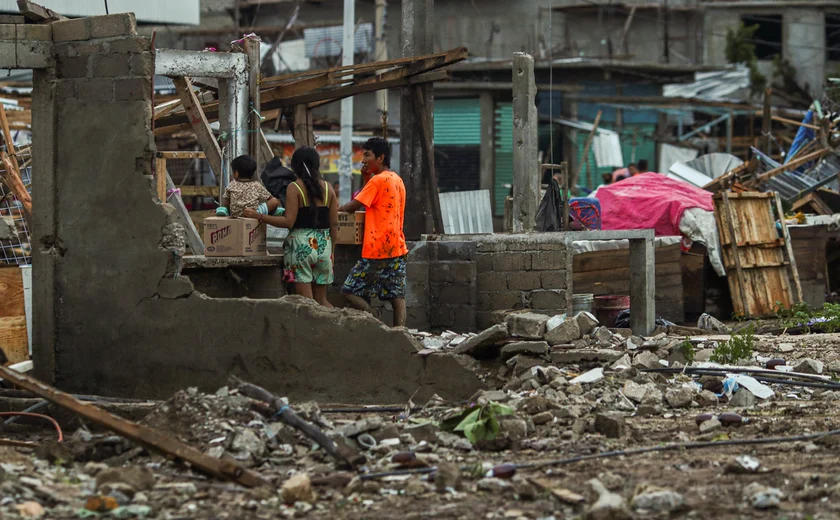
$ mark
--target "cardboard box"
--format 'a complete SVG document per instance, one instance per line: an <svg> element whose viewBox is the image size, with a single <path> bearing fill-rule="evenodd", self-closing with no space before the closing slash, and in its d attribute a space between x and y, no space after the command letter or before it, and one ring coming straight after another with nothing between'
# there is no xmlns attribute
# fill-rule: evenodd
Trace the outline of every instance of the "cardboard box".
<svg viewBox="0 0 840 520"><path fill-rule="evenodd" d="M205 256L256 256L267 255L265 226L255 219L223 217L209 217L204 220L204 234Z"/></svg>
<svg viewBox="0 0 840 520"><path fill-rule="evenodd" d="M365 212L357 212L354 214L338 212L338 225L337 244L348 244L346 245L362 244L364 238Z"/></svg>

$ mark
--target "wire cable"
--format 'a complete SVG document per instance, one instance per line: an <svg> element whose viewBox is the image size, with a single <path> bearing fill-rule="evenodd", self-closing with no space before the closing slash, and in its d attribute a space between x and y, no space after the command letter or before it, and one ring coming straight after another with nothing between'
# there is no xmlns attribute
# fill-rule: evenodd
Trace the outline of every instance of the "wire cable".
<svg viewBox="0 0 840 520"><path fill-rule="evenodd" d="M46 415L33 413L21 412L0 412L0 417L19 416L37 418L41 419L46 420L52 423L57 432L58 436L58 442L61 443L64 439L62 430L60 426L56 420Z"/></svg>

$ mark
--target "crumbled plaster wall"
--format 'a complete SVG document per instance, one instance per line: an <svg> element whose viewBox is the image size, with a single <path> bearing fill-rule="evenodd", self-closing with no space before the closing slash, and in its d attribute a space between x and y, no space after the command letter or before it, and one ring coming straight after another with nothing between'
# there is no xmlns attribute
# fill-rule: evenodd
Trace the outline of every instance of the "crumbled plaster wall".
<svg viewBox="0 0 840 520"><path fill-rule="evenodd" d="M466 399L482 384L452 356L415 356L419 346L403 331L389 329L371 317L350 310L330 311L295 296L274 300L213 299L195 291L188 277L179 275L184 248L182 228L174 221L174 208L154 199L151 166L154 151L149 84L155 66L145 38L136 36L133 15L112 15L53 24L56 68L36 72L34 100L34 243L35 364L38 377L68 391L132 397L163 398L188 385L212 390L224 384L232 373L296 400L315 399L325 402L403 402L416 393L418 401L437 393L447 399Z"/></svg>

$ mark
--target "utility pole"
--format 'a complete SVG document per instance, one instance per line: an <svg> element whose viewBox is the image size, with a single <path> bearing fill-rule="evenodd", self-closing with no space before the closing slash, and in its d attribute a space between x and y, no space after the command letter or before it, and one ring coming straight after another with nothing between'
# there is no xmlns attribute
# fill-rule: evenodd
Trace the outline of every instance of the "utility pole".
<svg viewBox="0 0 840 520"><path fill-rule="evenodd" d="M354 97L348 97L341 100L340 145L339 178L339 199L342 204L349 202L352 195L352 143L354 112L353 107ZM348 66L353 65L355 48L355 0L344 0L343 42L342 53L342 66Z"/></svg>
<svg viewBox="0 0 840 520"><path fill-rule="evenodd" d="M385 28L387 13L387 0L376 0L375 23L375 61L386 61L388 57L385 33ZM385 131L388 111L388 90L384 89L377 92L377 109L383 120L383 132Z"/></svg>
<svg viewBox="0 0 840 520"><path fill-rule="evenodd" d="M669 46L669 24L670 20L669 13L668 0L663 0L664 14L664 57L665 63L669 63L670 59Z"/></svg>

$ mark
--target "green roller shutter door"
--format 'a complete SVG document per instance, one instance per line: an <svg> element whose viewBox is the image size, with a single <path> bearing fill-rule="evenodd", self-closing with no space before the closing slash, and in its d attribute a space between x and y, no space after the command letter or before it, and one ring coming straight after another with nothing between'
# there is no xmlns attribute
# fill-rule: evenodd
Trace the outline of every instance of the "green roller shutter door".
<svg viewBox="0 0 840 520"><path fill-rule="evenodd" d="M512 102L497 103L495 113L496 118L495 125L495 168L494 191L494 215L499 216L504 216L504 201L509 194L513 179L513 113Z"/></svg>
<svg viewBox="0 0 840 520"><path fill-rule="evenodd" d="M434 145L481 145L481 118L480 103L478 98L459 98L457 99L436 99L434 103Z"/></svg>

